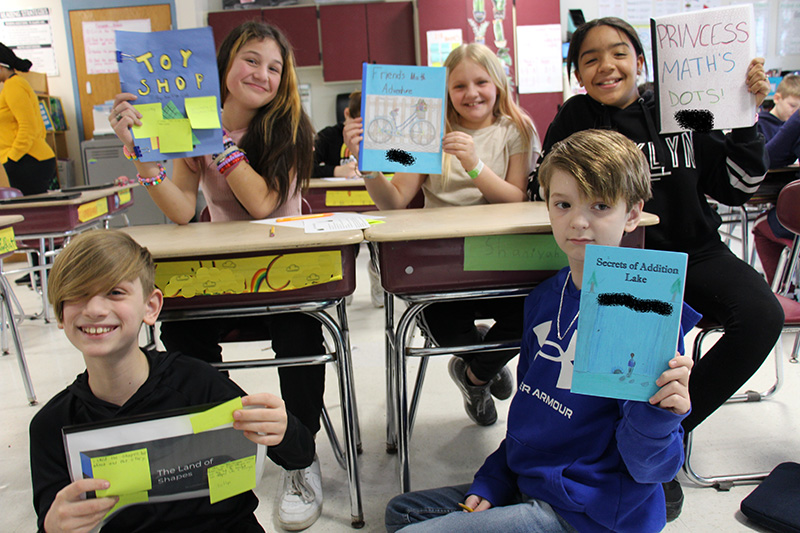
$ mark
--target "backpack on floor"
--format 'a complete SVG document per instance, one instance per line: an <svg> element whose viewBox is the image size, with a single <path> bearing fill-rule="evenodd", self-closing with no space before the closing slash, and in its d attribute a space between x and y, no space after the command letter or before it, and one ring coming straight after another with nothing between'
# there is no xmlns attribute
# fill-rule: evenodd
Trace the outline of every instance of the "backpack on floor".
<svg viewBox="0 0 800 533"><path fill-rule="evenodd" d="M775 467L772 471L741 503L740 508L743 514L754 523L774 531L782 533L800 533L800 463L786 462Z"/></svg>

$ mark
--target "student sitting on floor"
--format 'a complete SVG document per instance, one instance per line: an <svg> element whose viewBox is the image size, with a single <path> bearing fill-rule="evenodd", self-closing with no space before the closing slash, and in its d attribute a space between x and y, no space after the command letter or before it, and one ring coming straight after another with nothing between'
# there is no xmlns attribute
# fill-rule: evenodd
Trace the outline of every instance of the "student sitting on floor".
<svg viewBox="0 0 800 533"><path fill-rule="evenodd" d="M241 395L243 405L255 408L234 411L234 426L253 442L268 445L268 457L285 469L305 468L314 460L314 442L309 430L285 409L283 400L269 392L246 396L242 389L205 362L179 354L140 350L138 343L142 323L154 325L164 298L154 285L155 267L149 252L120 231L97 230L78 235L57 257L51 271L47 292L59 324L72 344L82 353L87 368L72 384L48 402L34 417L30 426L30 457L34 504L38 517L38 531L47 533L91 531L117 502L117 497L82 499L83 494L110 487L107 480L87 478L71 482L61 435L63 427L230 400ZM254 514L258 501L252 490L212 505L207 497L127 507L117 512L103 529L116 532L172 531L263 532Z"/></svg>
<svg viewBox="0 0 800 533"><path fill-rule="evenodd" d="M568 257L569 266L537 287L525 300L524 329L517 373L518 389L509 409L506 438L477 472L472 484L401 494L388 503L385 516L387 531L420 532L477 532L492 531L538 533L575 532L659 532L667 522L662 482L672 479L684 462L682 421L690 409L688 383L692 359L676 354L656 382L660 389L646 402L612 399L572 393L563 378L572 366L571 342L576 332L586 244L619 246L624 233L633 231L639 223L644 202L651 197L648 164L636 145L619 133L586 129L555 145L540 167L539 178L547 205L555 241ZM681 321L683 332L691 329L700 316L684 303ZM554 403L569 407L569 414L553 408ZM548 355L557 351L569 355L565 360ZM471 512L463 512L459 505L468 507Z"/></svg>

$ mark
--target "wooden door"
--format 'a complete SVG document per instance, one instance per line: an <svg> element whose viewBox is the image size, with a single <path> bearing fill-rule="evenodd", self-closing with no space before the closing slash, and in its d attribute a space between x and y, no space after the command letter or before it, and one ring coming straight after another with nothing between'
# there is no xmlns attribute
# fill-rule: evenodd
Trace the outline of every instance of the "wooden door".
<svg viewBox="0 0 800 533"><path fill-rule="evenodd" d="M172 27L170 6L166 4L144 6L70 11L70 22L76 70L76 81L78 85L80 112L82 119L84 139L92 139L94 130L93 109L94 105L101 104L108 100L112 100L120 91L120 85L117 73L102 74L88 74L87 69L83 29L83 22L117 21L128 20L150 19L151 31L159 31L168 30Z"/></svg>
<svg viewBox="0 0 800 533"><path fill-rule="evenodd" d="M407 65L416 65L416 59L413 11L412 2L366 3L367 26L369 57L369 63Z"/></svg>
<svg viewBox="0 0 800 533"><path fill-rule="evenodd" d="M369 62L369 52L367 34L367 18L365 4L322 5L319 7L322 50L323 77L326 82L360 80L362 76L362 62Z"/></svg>

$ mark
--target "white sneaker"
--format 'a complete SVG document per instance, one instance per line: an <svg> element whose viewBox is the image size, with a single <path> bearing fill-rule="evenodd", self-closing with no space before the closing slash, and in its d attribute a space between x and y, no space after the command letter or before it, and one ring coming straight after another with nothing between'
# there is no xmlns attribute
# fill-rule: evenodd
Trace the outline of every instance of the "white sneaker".
<svg viewBox="0 0 800 533"><path fill-rule="evenodd" d="M321 513L323 500L319 459L315 456L313 464L304 469L283 471L280 488L277 500L278 508L277 517L279 525L285 530L296 531L308 528L317 520Z"/></svg>
<svg viewBox="0 0 800 533"><path fill-rule="evenodd" d="M384 307L384 293L380 282L380 278L378 273L371 260L368 264L368 269L370 284L370 296L373 307L378 308Z"/></svg>

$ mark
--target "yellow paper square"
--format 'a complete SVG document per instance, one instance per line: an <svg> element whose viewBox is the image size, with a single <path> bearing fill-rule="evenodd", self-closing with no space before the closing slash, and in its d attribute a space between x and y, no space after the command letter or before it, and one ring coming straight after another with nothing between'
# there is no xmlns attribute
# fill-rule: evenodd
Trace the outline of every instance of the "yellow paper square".
<svg viewBox="0 0 800 533"><path fill-rule="evenodd" d="M156 136L158 132L157 122L164 119L161 102L147 104L136 104L133 107L142 114L141 120L142 126L133 126L131 129L135 138L140 139Z"/></svg>
<svg viewBox="0 0 800 533"><path fill-rule="evenodd" d="M95 479L104 479L110 482L110 489L95 491L98 497L130 494L152 489L152 483L147 448L140 449L91 459L92 475Z"/></svg>
<svg viewBox="0 0 800 533"><path fill-rule="evenodd" d="M117 503L104 517L108 517L119 509L124 506L129 505L136 503L148 502L149 500L148 491L142 491L129 494L120 495Z"/></svg>
<svg viewBox="0 0 800 533"><path fill-rule="evenodd" d="M184 100L185 109L193 129L216 129L221 128L220 119L220 112L216 96L195 97L189 97Z"/></svg>
<svg viewBox="0 0 800 533"><path fill-rule="evenodd" d="M216 406L203 412L190 417L190 422L195 434L215 428L225 424L233 422L233 412L243 408L240 396L231 400Z"/></svg>
<svg viewBox="0 0 800 533"><path fill-rule="evenodd" d="M207 468L207 472L210 495L210 503L213 504L253 489L256 487L256 455L247 457Z"/></svg>
<svg viewBox="0 0 800 533"><path fill-rule="evenodd" d="M163 119L157 122L159 143L161 153L191 152L193 148L191 126L188 119Z"/></svg>
<svg viewBox="0 0 800 533"><path fill-rule="evenodd" d="M5 253L13 251L18 249L15 239L13 227L9 226L0 230L0 253Z"/></svg>

